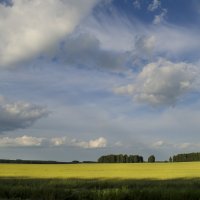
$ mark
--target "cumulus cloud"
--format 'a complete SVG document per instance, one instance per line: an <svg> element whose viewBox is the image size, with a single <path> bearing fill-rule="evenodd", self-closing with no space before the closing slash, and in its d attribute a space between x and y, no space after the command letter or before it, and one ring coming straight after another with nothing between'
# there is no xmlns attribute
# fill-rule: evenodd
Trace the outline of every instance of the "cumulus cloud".
<svg viewBox="0 0 200 200"><path fill-rule="evenodd" d="M21 147L26 146L24 147L31 146L41 146L44 140L44 138L40 138L29 136L23 135L25 136L13 138L9 137L4 137L0 138L0 147Z"/></svg>
<svg viewBox="0 0 200 200"><path fill-rule="evenodd" d="M60 146L77 147L81 148L90 149L103 148L107 146L107 141L106 139L102 137L92 140L86 141L74 139L70 139L66 137L59 137L49 138L39 137L35 137L24 135L25 136L17 137L0 137L0 147L22 147L47 146L54 146L58 147Z"/></svg>
<svg viewBox="0 0 200 200"><path fill-rule="evenodd" d="M154 11L160 7L161 5L161 4L160 0L153 0L151 4L149 4L148 9L150 11Z"/></svg>
<svg viewBox="0 0 200 200"><path fill-rule="evenodd" d="M88 148L99 148L106 147L107 143L107 140L105 138L101 137L95 140L90 140L88 143Z"/></svg>
<svg viewBox="0 0 200 200"><path fill-rule="evenodd" d="M41 118L47 116L49 112L45 107L25 102L12 102L8 101L5 97L0 96L0 132L9 131L10 131L21 128L26 128L30 126L36 121Z"/></svg>
<svg viewBox="0 0 200 200"><path fill-rule="evenodd" d="M100 45L100 41L94 36L92 34L86 33L82 33L75 36L71 37L70 37L66 40L61 52L60 52L59 56L65 63L77 66L85 66L95 68L93 67L102 68L113 69L117 69L121 68L124 64L125 58L125 54L121 54L114 51L110 51L108 50L102 49Z"/></svg>
<svg viewBox="0 0 200 200"><path fill-rule="evenodd" d="M133 96L134 99L141 103L146 103L154 106L163 105L173 105L185 94L190 91L194 89L196 78L197 80L198 69L193 65L185 62L175 63L168 61L164 59L161 59L156 62L148 64L144 67L142 71L138 74L135 82L126 86L119 87L114 89L115 93L120 94L125 94Z"/></svg>
<svg viewBox="0 0 200 200"><path fill-rule="evenodd" d="M71 146L83 148L90 148L88 149L97 148L103 148L107 146L107 140L103 137L98 138L98 139L86 141L76 140L78 139L73 139L71 140L65 137L59 137L55 138L52 138L51 140L51 144L54 146Z"/></svg>
<svg viewBox="0 0 200 200"><path fill-rule="evenodd" d="M19 62L35 57L39 56L41 54L46 52L58 43L62 39L67 35L72 32L79 23L81 19L88 14L88 13L98 0L84 0L84 2L81 0L44 0L15 0L11 6L7 6L4 4L0 4L0 36L1 40L0 47L0 66L7 66L14 65Z"/></svg>

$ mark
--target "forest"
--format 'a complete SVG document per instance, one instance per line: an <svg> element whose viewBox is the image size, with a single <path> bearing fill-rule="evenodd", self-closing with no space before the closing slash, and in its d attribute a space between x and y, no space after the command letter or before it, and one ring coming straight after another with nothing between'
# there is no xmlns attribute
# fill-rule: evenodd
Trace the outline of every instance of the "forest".
<svg viewBox="0 0 200 200"><path fill-rule="evenodd" d="M196 161L200 161L200 153L198 152L196 153L191 153L185 154L187 153L182 154L178 154L173 156L173 162L189 162Z"/></svg>

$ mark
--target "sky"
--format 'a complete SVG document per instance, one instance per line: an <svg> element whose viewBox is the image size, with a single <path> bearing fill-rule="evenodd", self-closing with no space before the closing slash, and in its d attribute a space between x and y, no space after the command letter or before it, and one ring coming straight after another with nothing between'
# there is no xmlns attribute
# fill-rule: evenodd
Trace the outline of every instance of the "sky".
<svg viewBox="0 0 200 200"><path fill-rule="evenodd" d="M200 151L200 111L200 60L199 56L200 48L200 0L60 0L0 0L0 158L13 159L29 159L67 161L78 160L82 161L89 160L96 161L101 155L110 154L138 154L147 159L149 155L154 154L157 160L167 160L174 154Z"/></svg>

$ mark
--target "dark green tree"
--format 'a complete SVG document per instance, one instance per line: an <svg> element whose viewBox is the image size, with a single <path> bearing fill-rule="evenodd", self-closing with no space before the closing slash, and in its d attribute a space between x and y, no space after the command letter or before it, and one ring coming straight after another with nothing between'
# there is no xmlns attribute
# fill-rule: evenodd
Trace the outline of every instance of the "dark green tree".
<svg viewBox="0 0 200 200"><path fill-rule="evenodd" d="M125 154L123 157L123 163L128 163L128 156Z"/></svg>
<svg viewBox="0 0 200 200"><path fill-rule="evenodd" d="M155 161L155 157L156 156L153 155L149 156L148 161L150 163L154 163Z"/></svg>
<svg viewBox="0 0 200 200"><path fill-rule="evenodd" d="M125 154L126 155L118 154L120 155L116 155L110 154L112 155L105 155L101 156L98 160L99 163L142 163L143 161L143 157L138 155L129 155L129 156Z"/></svg>
<svg viewBox="0 0 200 200"><path fill-rule="evenodd" d="M173 162L187 162L196 161L200 161L200 153L197 152L197 153L180 154L174 155L173 158Z"/></svg>

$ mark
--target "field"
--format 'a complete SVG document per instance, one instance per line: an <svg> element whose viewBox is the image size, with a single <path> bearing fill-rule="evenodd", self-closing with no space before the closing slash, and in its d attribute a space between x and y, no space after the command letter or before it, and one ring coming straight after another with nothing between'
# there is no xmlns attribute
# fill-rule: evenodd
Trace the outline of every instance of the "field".
<svg viewBox="0 0 200 200"><path fill-rule="evenodd" d="M200 162L190 162L186 163L151 163L129 164L65 164L61 165L57 164L3 164L0 165L0 177L13 177L36 178L62 178L95 179L111 179L115 178L122 179L157 179L161 180L165 179L190 178L200 178Z"/></svg>
<svg viewBox="0 0 200 200"><path fill-rule="evenodd" d="M66 165L36 164L0 164L0 199L61 199L138 199L182 199L200 199L200 162L192 162L188 163L161 163L121 164L70 164Z"/></svg>

